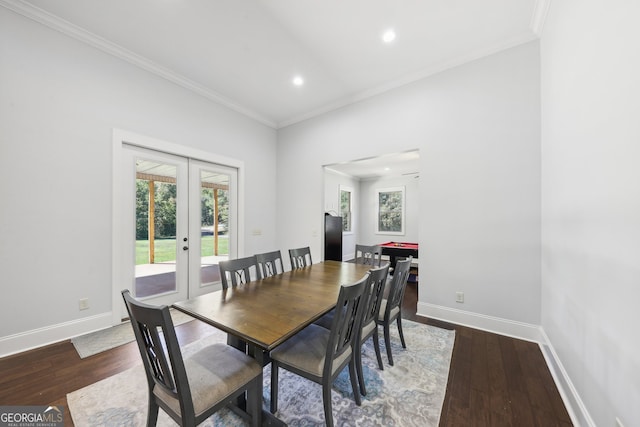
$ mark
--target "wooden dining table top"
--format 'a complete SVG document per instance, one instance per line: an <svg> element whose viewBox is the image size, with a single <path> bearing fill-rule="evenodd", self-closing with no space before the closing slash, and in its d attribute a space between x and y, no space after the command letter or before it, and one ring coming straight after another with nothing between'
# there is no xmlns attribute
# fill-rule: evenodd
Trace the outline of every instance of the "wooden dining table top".
<svg viewBox="0 0 640 427"><path fill-rule="evenodd" d="M220 329L237 338L252 344L265 351L270 351L335 307L341 285L353 283L362 278L369 270L371 266L334 261L326 261L302 268L203 295L173 304L175 308Z"/></svg>

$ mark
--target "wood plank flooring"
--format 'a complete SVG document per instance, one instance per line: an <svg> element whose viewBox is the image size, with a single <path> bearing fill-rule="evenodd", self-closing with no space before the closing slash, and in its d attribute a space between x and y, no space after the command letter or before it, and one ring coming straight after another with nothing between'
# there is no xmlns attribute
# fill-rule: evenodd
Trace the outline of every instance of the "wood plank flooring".
<svg viewBox="0 0 640 427"><path fill-rule="evenodd" d="M572 425L571 421L539 347L537 344L470 328L446 323L416 316L417 298L416 285L408 284L403 304L403 318L444 328L456 330L456 335L446 394L440 421L440 427L477 426L493 427L498 426L537 426L541 427L560 426L567 427Z"/></svg>
<svg viewBox="0 0 640 427"><path fill-rule="evenodd" d="M570 419L537 344L416 316L417 294L416 284L408 284L403 307L403 318L450 329L456 329L456 338L440 426L545 426L572 426ZM71 343L66 341L0 359L0 405L63 405L65 409L65 426L73 426L66 402L66 394L127 369L138 362L140 356L134 342L85 359L80 359ZM211 327L197 320L176 327L180 344L191 343Z"/></svg>

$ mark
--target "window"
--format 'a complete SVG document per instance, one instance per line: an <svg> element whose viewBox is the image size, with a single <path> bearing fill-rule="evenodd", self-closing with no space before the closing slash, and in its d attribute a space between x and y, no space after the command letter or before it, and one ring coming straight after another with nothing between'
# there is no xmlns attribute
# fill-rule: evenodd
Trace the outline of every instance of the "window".
<svg viewBox="0 0 640 427"><path fill-rule="evenodd" d="M342 218L342 232L352 232L352 210L353 204L352 199L353 193L353 189L346 187L340 186L340 214Z"/></svg>
<svg viewBox="0 0 640 427"><path fill-rule="evenodd" d="M404 187L393 187L393 188L376 189L377 197L377 216L376 220L377 228L376 233L381 234L396 234L400 235L404 234L404 197L405 191Z"/></svg>

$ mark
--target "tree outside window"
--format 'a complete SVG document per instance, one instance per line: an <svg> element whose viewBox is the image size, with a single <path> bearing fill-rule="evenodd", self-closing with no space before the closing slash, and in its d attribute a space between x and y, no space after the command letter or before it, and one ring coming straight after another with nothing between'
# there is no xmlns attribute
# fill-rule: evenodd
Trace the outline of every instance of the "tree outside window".
<svg viewBox="0 0 640 427"><path fill-rule="evenodd" d="M342 219L342 232L352 232L352 196L353 192L351 188L341 187L340 190L340 212Z"/></svg>
<svg viewBox="0 0 640 427"><path fill-rule="evenodd" d="M377 189L377 228L376 232L379 234L404 234L404 187L395 187L393 188Z"/></svg>

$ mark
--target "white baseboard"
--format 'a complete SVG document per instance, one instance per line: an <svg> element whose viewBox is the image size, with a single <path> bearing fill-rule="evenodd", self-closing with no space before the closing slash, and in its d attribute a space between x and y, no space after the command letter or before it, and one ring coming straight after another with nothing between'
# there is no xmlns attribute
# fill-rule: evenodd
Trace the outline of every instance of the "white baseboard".
<svg viewBox="0 0 640 427"><path fill-rule="evenodd" d="M550 341L544 330L541 326L494 317L447 307L418 302L417 315L490 332L538 343L544 358L571 419L575 426L595 427L595 424L562 364Z"/></svg>
<svg viewBox="0 0 640 427"><path fill-rule="evenodd" d="M417 315L427 317L486 331L538 343L542 343L544 338L541 332L540 326L471 312L461 310L422 302L418 302L417 307Z"/></svg>
<svg viewBox="0 0 640 427"><path fill-rule="evenodd" d="M541 332L545 341L540 346L542 352L560 394L564 402L573 424L576 426L581 426L596 427L596 426L565 369L547 335L541 326Z"/></svg>
<svg viewBox="0 0 640 427"><path fill-rule="evenodd" d="M84 334L112 326L111 323L111 312L110 312L75 320L20 333L3 337L0 337L0 346L1 350L0 357L3 357L62 341Z"/></svg>

